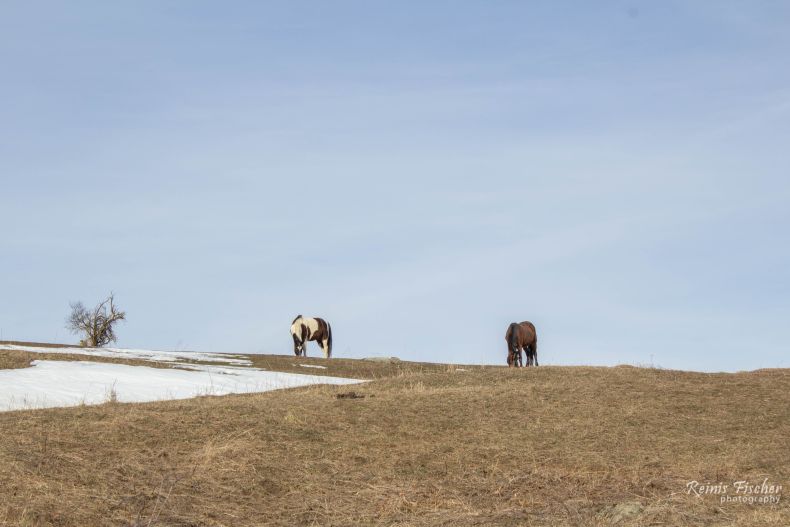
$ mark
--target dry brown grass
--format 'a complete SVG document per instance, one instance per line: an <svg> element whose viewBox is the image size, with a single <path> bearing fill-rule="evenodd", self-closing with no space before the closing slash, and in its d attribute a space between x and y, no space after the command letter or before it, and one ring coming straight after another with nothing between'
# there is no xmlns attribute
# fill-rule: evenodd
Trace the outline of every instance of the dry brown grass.
<svg viewBox="0 0 790 527"><path fill-rule="evenodd" d="M0 369L15 369L28 367L33 359L30 357L32 354L22 352L5 350L0 350Z"/></svg>
<svg viewBox="0 0 790 527"><path fill-rule="evenodd" d="M267 370L309 374L324 375L362 379L376 379L418 373L450 372L460 369L471 370L484 368L480 366L452 365L436 363L426 363L403 361L396 359L361 359L363 360L337 358L327 359L315 357L297 357L293 355L246 355L252 361L253 366ZM304 368L302 364L314 366L321 366L325 368Z"/></svg>
<svg viewBox="0 0 790 527"><path fill-rule="evenodd" d="M371 363L348 368L378 368L378 380L351 388L320 386L266 393L143 404L118 404L0 414L0 524L79 526L435 525L609 525L626 503L638 514L624 517L617 525L790 525L790 509L784 500L777 506L720 504L714 497L690 497L683 491L688 480L717 482L768 477L779 484L790 484L790 370L773 370L736 374L703 374L635 368L544 367L518 370L490 367L464 371L437 365L391 364ZM351 389L363 398L336 398Z"/></svg>

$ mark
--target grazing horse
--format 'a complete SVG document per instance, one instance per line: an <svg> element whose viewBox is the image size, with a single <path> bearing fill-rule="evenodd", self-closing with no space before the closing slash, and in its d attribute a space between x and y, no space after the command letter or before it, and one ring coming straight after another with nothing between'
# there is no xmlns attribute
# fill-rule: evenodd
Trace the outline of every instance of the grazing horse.
<svg viewBox="0 0 790 527"><path fill-rule="evenodd" d="M520 323L511 323L507 329L505 337L508 346L507 365L513 367L517 367L522 366L522 359L521 350L523 349L526 355L527 361L527 366L533 365L538 367L537 354L537 336L535 327L530 321L525 321Z"/></svg>
<svg viewBox="0 0 790 527"><path fill-rule="evenodd" d="M307 341L316 341L323 350L325 358L330 358L332 350L332 333L331 326L324 319L304 317L299 314L293 321L290 329L294 343L294 352L296 356L304 355L306 358Z"/></svg>

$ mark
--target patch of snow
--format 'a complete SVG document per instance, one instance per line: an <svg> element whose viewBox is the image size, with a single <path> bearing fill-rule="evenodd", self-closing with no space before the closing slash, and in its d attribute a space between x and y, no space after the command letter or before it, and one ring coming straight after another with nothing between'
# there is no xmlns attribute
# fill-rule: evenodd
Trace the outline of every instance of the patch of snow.
<svg viewBox="0 0 790 527"><path fill-rule="evenodd" d="M318 365L302 364L293 364L296 365L306 368L326 369L328 368L325 366Z"/></svg>
<svg viewBox="0 0 790 527"><path fill-rule="evenodd" d="M109 357L127 359L136 359L155 362L176 362L186 360L202 362L217 362L238 365L249 365L253 363L248 359L239 355L219 353L193 352L183 351L165 351L130 349L112 348L87 348L77 347L55 348L5 344L0 344L0 350L12 350L36 353L63 354L78 354L92 356Z"/></svg>
<svg viewBox="0 0 790 527"><path fill-rule="evenodd" d="M360 380L334 377L266 371L255 368L201 365L189 365L189 370L82 361L46 361L33 361L32 367L18 369L0 370L0 411L11 410L98 404L114 399L120 402L143 402L172 399L182 399L205 395L219 395L258 392L317 384L345 385L365 382Z"/></svg>

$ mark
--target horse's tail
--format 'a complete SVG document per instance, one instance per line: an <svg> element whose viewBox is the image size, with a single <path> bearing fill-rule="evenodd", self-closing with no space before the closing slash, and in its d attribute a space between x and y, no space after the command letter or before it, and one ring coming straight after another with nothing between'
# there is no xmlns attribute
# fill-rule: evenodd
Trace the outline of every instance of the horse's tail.
<svg viewBox="0 0 790 527"><path fill-rule="evenodd" d="M327 358L331 358L332 350L332 331L331 326L328 321L327 323L326 321L328 337L327 350Z"/></svg>
<svg viewBox="0 0 790 527"><path fill-rule="evenodd" d="M532 346L532 352L535 366L538 366L538 350L537 352L538 343L537 332L535 332L535 335L534 340Z"/></svg>

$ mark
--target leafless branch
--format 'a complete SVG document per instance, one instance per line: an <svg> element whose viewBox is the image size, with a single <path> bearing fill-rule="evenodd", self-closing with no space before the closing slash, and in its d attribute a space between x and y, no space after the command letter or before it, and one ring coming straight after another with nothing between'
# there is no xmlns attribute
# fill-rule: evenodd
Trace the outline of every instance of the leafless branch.
<svg viewBox="0 0 790 527"><path fill-rule="evenodd" d="M114 302L114 296L112 292L108 297L97 305L94 309L89 311L81 302L70 303L71 313L66 322L66 328L76 334L84 334L84 339L80 341L81 345L89 347L100 347L116 341L117 337L114 330L114 324L121 320L125 320L126 314L117 308Z"/></svg>

